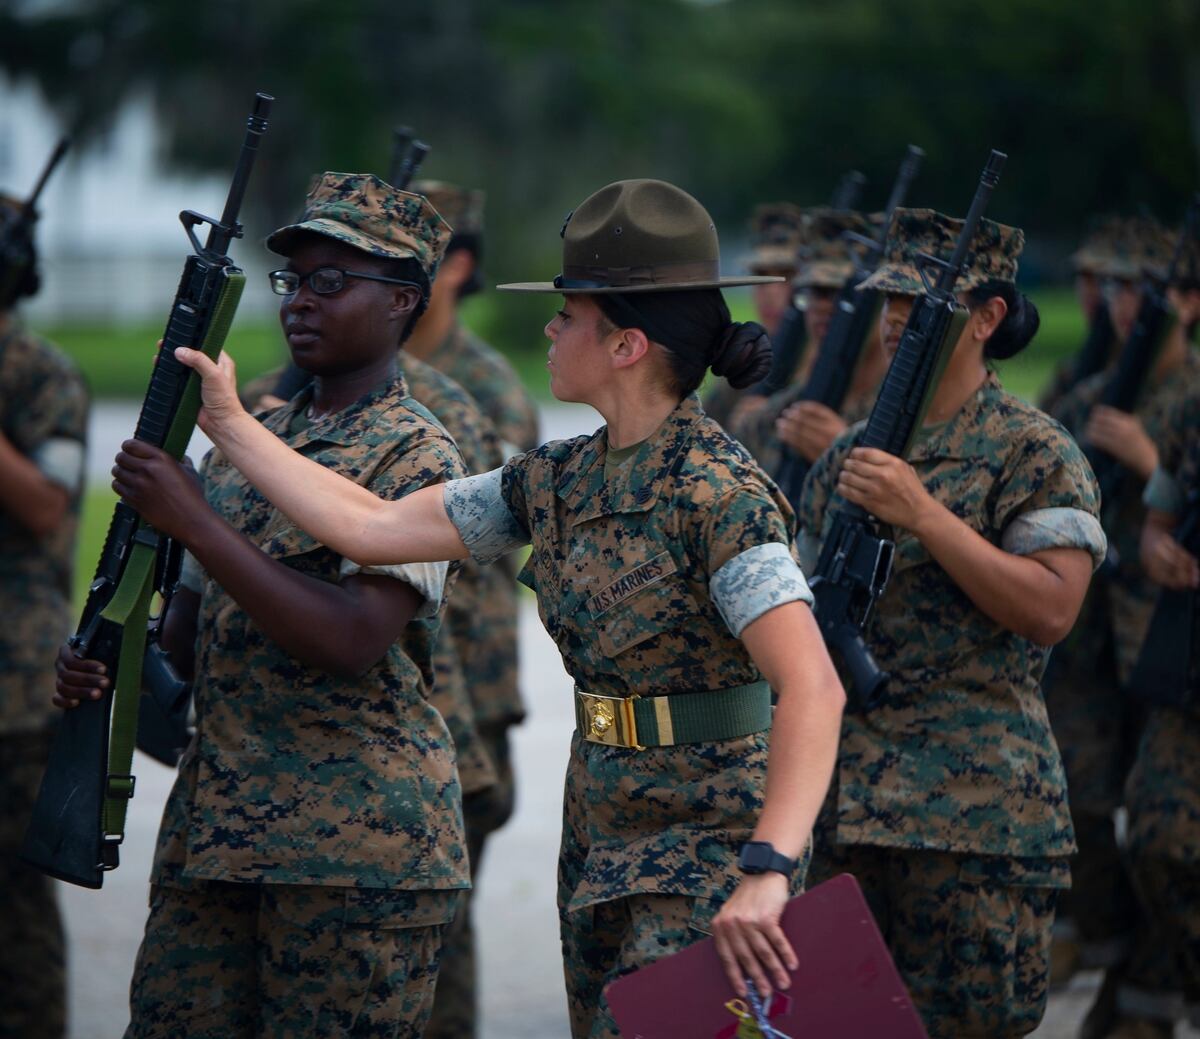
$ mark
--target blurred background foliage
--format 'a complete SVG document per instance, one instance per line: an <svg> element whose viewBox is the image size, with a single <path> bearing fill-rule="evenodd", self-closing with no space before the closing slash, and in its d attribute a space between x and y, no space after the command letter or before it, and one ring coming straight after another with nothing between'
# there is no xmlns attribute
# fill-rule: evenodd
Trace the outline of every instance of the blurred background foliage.
<svg viewBox="0 0 1200 1039"><path fill-rule="evenodd" d="M1066 281L1066 261L1088 214L1145 209L1177 222L1200 165L1200 5L1194 0L905 0L606 0L438 0L431 2L245 0L0 0L0 64L11 76L32 78L83 143L104 133L122 104L136 92L153 93L173 162L182 169L222 173L232 162L229 142L257 88L278 97L245 219L252 238L293 217L313 171L386 169L393 126L410 123L434 148L424 173L487 189L489 233L486 262L489 281L547 276L556 271L559 227L566 212L599 184L627 176L657 176L678 182L703 200L722 226L728 265L736 262L747 215L762 200L821 203L848 167L868 175L864 206L881 206L906 143L919 143L928 155L910 202L958 212L966 206L989 146L1011 154L990 215L1026 227L1025 284ZM474 308L477 327L511 352L541 353L545 300L491 295Z"/></svg>

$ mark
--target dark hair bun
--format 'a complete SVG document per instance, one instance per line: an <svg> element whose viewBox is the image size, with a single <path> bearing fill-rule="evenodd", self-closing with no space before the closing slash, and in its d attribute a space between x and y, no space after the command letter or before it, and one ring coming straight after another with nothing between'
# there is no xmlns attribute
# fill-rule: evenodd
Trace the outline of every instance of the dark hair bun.
<svg viewBox="0 0 1200 1039"><path fill-rule="evenodd" d="M756 383L766 376L771 366L771 343L765 328L756 322L732 322L726 328L719 340L711 365L714 374L724 377L734 388L741 389Z"/></svg>
<svg viewBox="0 0 1200 1039"><path fill-rule="evenodd" d="M1025 294L1014 290L1011 301L1007 300L1008 312L988 341L985 348L985 355L988 359L1003 360L1016 356L1030 342L1040 326L1040 317L1036 306Z"/></svg>

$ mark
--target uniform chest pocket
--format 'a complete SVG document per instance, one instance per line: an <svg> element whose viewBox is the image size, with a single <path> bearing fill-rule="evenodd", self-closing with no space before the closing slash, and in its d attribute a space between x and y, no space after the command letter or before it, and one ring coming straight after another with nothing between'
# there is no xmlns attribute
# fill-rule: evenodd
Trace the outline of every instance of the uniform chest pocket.
<svg viewBox="0 0 1200 1039"><path fill-rule="evenodd" d="M607 609L595 618L599 644L608 657L613 658L656 636L678 632L695 623L698 606L681 578L673 574L657 580Z"/></svg>

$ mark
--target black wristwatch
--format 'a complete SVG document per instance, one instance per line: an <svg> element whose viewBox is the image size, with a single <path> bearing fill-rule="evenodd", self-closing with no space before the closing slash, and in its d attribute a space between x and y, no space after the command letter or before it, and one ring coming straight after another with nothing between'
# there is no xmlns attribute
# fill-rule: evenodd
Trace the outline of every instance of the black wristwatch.
<svg viewBox="0 0 1200 1039"><path fill-rule="evenodd" d="M771 843L760 841L750 841L743 844L739 853L738 864L741 871L746 874L755 875L771 871L778 872L790 878L796 868L797 860L788 857L776 851Z"/></svg>

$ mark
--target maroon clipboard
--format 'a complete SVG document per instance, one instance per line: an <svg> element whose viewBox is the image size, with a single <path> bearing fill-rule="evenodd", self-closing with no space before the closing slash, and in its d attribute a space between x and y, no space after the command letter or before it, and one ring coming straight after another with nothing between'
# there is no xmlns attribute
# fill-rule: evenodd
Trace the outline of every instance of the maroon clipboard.
<svg viewBox="0 0 1200 1039"><path fill-rule="evenodd" d="M768 1016L771 1026L788 1039L925 1039L926 1033L855 878L844 873L789 901L781 921L800 963L788 991L774 994ZM624 1039L738 1039L739 1035L762 1035L756 1026L745 1027L746 1006L736 1000L710 938L657 961L610 984L605 995Z"/></svg>

